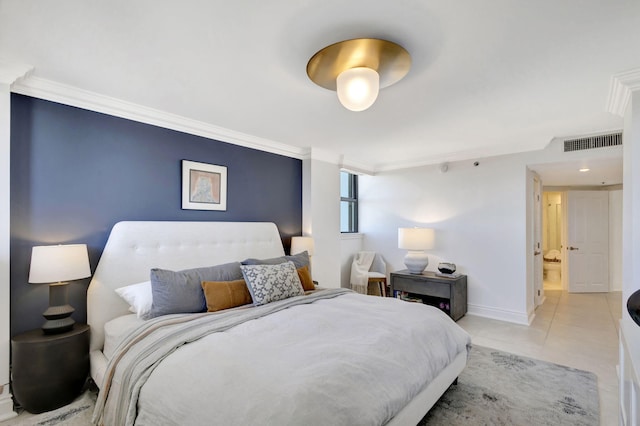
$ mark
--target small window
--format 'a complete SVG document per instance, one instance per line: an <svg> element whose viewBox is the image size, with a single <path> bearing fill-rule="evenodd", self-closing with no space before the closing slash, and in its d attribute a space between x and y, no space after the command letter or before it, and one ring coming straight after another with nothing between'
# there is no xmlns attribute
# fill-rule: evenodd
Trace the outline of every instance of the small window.
<svg viewBox="0 0 640 426"><path fill-rule="evenodd" d="M340 181L340 193L341 197L340 206L340 211L341 233L354 233L358 232L358 208L357 175L342 171L341 170Z"/></svg>

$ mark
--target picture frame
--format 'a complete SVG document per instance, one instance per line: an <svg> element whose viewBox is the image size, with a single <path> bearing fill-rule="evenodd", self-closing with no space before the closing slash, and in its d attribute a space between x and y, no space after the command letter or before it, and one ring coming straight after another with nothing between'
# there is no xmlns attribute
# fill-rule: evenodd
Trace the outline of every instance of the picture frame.
<svg viewBox="0 0 640 426"><path fill-rule="evenodd" d="M182 209L189 210L209 210L226 211L227 207L227 167L218 165L197 162L186 160L182 160Z"/></svg>

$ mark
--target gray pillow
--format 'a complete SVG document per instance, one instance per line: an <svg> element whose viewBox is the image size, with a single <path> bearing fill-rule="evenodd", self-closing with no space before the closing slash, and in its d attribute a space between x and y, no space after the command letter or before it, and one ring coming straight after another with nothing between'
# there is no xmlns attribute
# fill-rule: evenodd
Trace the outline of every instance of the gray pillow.
<svg viewBox="0 0 640 426"><path fill-rule="evenodd" d="M296 269L300 268L304 266L309 266L310 264L308 252L305 251L295 255L278 257L274 258L264 259L258 259L252 258L241 261L242 265L269 265L280 264L291 260L294 264Z"/></svg>
<svg viewBox="0 0 640 426"><path fill-rule="evenodd" d="M291 260L286 262L278 264L248 265L242 265L240 266L255 306L257 306L280 300L286 299L290 297L304 295L304 290L301 283L295 266Z"/></svg>
<svg viewBox="0 0 640 426"><path fill-rule="evenodd" d="M152 295L152 308L143 318L148 319L167 314L201 312L206 311L206 302L201 283L205 281L231 281L244 278L238 261L226 264L186 270L176 272L157 268L151 269L150 276Z"/></svg>

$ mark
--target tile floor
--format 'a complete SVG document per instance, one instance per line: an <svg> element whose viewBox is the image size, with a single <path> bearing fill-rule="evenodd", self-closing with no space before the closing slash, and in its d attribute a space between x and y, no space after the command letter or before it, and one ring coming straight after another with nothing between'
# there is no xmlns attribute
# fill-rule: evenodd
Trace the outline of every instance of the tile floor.
<svg viewBox="0 0 640 426"><path fill-rule="evenodd" d="M618 330L622 307L621 292L580 294L571 294L561 290L545 290L546 301L537 308L534 321L529 327L471 315L467 315L457 322L471 335L475 344L593 372L597 375L600 400L601 426L618 425L618 383L616 367L618 363Z"/></svg>

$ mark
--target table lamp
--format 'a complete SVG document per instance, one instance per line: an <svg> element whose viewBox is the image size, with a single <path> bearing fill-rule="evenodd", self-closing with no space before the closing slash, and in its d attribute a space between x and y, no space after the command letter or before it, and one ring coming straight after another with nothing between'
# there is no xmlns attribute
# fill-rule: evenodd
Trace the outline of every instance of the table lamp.
<svg viewBox="0 0 640 426"><path fill-rule="evenodd" d="M297 254L302 252L307 251L310 258L314 253L314 241L312 237L308 236L294 236L291 240L291 247L290 251L291 255Z"/></svg>
<svg viewBox="0 0 640 426"><path fill-rule="evenodd" d="M411 274L421 274L428 265L428 257L424 250L431 249L434 243L434 230L427 228L398 228L398 248L408 250L403 262Z"/></svg>
<svg viewBox="0 0 640 426"><path fill-rule="evenodd" d="M294 236L291 240L290 254L293 255L307 251L309 258L309 272L311 272L311 259L314 253L314 241L313 237L307 236Z"/></svg>
<svg viewBox="0 0 640 426"><path fill-rule="evenodd" d="M49 307L43 314L46 320L42 327L45 334L57 334L71 330L75 322L70 316L75 309L67 303L67 289L68 281L86 278L91 275L86 244L73 244L71 245L33 246L32 251L29 279L29 283L49 283Z"/></svg>

